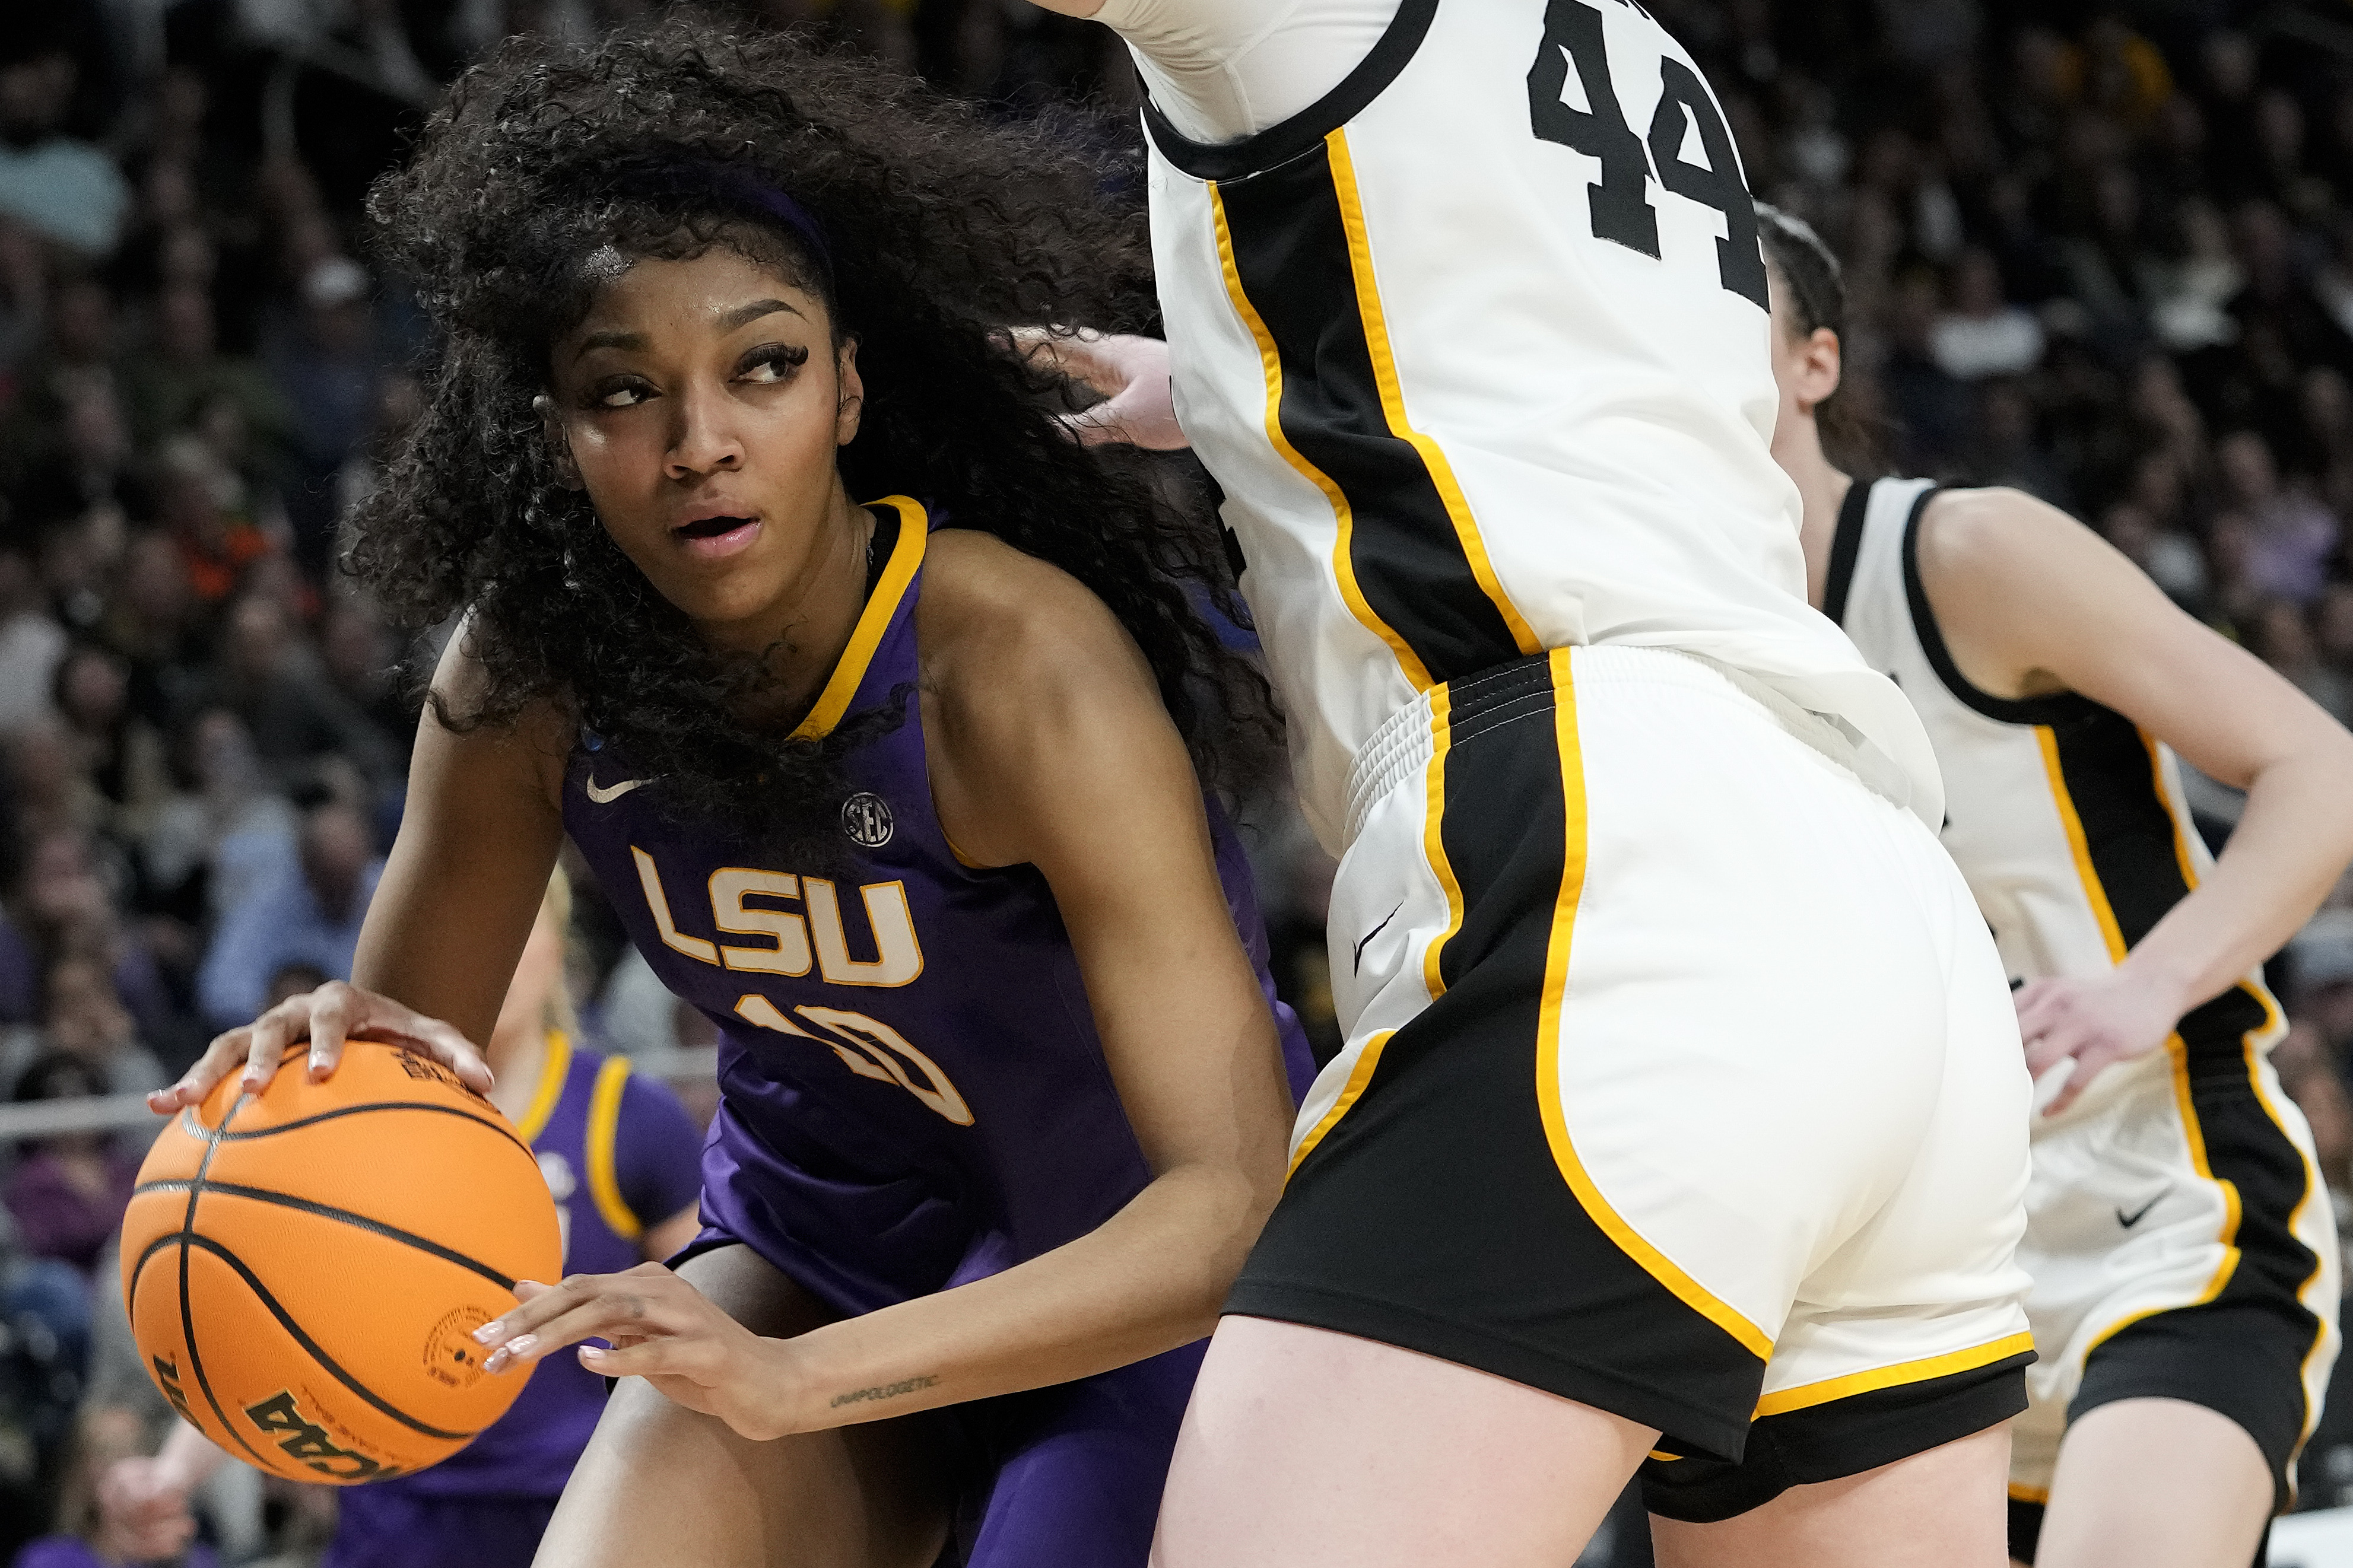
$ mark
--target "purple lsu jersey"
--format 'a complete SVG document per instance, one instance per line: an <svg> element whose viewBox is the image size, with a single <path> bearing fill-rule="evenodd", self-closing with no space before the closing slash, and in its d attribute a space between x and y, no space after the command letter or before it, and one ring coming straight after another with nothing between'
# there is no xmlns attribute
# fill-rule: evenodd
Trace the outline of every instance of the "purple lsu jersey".
<svg viewBox="0 0 2353 1568"><path fill-rule="evenodd" d="M459 1453L425 1470L341 1493L338 1531L322 1568L487 1568L506 1559L487 1545L485 1519L518 1533L512 1561L528 1564L539 1529L591 1436L606 1402L605 1382L566 1352L545 1357L506 1414ZM702 1133L667 1087L633 1075L628 1059L575 1048L564 1032L550 1032L534 1095L515 1130L533 1150L557 1206L565 1272L615 1273L638 1264L644 1231L696 1203Z"/></svg>
<svg viewBox="0 0 2353 1568"><path fill-rule="evenodd" d="M855 1315L988 1275L1044 1253L1100 1226L1145 1185L1149 1173L1111 1079L1068 935L1044 877L1028 865L989 869L965 864L945 837L932 805L921 720L915 616L928 525L921 505L895 497L876 506L878 573L849 645L798 734L823 735L848 716L904 700L904 721L847 757L839 862L828 869L777 865L723 824L675 822L663 811L662 785L590 738L571 757L564 794L565 820L636 944L668 986L718 1025L722 1106L704 1148L702 1214L712 1239L739 1240L839 1312ZM1304 1037L1267 979L1266 943L1243 854L1221 819L1213 823L1226 896L1278 1022L1295 1096L1314 1073Z"/></svg>

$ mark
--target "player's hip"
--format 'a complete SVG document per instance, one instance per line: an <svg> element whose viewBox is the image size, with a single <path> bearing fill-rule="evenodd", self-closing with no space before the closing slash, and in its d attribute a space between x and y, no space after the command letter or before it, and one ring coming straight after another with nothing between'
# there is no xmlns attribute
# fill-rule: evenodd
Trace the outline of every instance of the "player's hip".
<svg viewBox="0 0 2353 1568"><path fill-rule="evenodd" d="M2026 1078L2000 969L1960 882L1929 834L1730 678L1682 655L1581 648L1525 662L1439 693L1422 706L1427 731L1370 755L1335 898L1333 959L1350 1042L1315 1085L1296 1128L1293 1184L1245 1283L1324 1300L1351 1299L1401 1336L1411 1322L1441 1324L1438 1342L1504 1346L1496 1371L1546 1386L1644 1373L1589 1365L1547 1383L1544 1345L1592 1343L1588 1314L1658 1295L1656 1323L1691 1339L1664 1360L1715 1371L1650 1414L1728 1452L1788 1324L1808 1387L1883 1367L1971 1354L2021 1332L2011 1261L2025 1173ZM1818 1303L1868 1300L1904 1332L1862 1350ZM1349 1249L1357 1210L1379 1215L1377 1256Z"/></svg>

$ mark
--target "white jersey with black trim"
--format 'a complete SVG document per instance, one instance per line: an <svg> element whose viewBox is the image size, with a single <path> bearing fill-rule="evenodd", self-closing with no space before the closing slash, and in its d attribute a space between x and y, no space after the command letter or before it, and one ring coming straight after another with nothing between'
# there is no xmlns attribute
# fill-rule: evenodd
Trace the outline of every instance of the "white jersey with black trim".
<svg viewBox="0 0 2353 1568"><path fill-rule="evenodd" d="M1943 840L1968 883L2014 984L2044 976L2096 974L2111 969L2210 869L2213 859L2192 825L2173 751L2118 712L2076 693L2006 700L1974 687L1953 663L1923 587L1916 557L1919 523L1938 487L1929 479L1884 479L1853 485L1841 510L1826 580L1825 605L1873 667L1888 675L1911 700L1932 742L1946 786ZM2269 1047L2284 1031L2279 1009L2257 973L2179 1021L2184 1039ZM2077 1106L2105 1101L2142 1071L2163 1071L2163 1052L2104 1074Z"/></svg>
<svg viewBox="0 0 2353 1568"><path fill-rule="evenodd" d="M1630 0L1405 0L1368 56L1306 111L1239 142L1194 142L1147 104L1155 251L1182 425L1225 494L1224 513L1248 563L1242 584L1290 715L1295 775L1307 815L1328 847L1342 848L1347 781L1359 751L1381 722L1433 687L1548 647L1602 643L1684 649L1746 672L1856 735L1871 783L1935 822L1942 810L1933 756L1908 706L1804 600L1797 493L1767 450L1778 402L1770 374L1767 284L1752 205L1723 113L1682 47Z"/></svg>

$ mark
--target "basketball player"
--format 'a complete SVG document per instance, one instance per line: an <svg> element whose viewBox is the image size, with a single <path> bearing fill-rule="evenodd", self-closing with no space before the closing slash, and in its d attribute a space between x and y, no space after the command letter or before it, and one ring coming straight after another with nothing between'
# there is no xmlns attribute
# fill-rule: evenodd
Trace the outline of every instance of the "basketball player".
<svg viewBox="0 0 2353 1568"><path fill-rule="evenodd" d="M881 68L678 17L583 51L518 39L465 78L374 210L449 340L429 410L361 521L357 563L380 594L424 619L468 612L436 675L399 837L363 932L353 986L324 988L224 1037L158 1107L178 1107L240 1062L251 1077L306 1034L322 1073L353 1037L415 1040L483 1085L479 1056L563 836L580 847L656 972L720 1026L723 1103L703 1158L702 1234L676 1265L568 1278L481 1331L497 1373L561 1352L620 1382L541 1543L543 1564L929 1568L944 1547L984 1568L1142 1565L1200 1340L1277 1190L1303 1037L1273 1013L1246 865L1195 773L1224 756L1213 715L1266 721L1263 689L1189 605L1223 563L1216 531L1167 509L1134 463L1061 440L1043 379L997 325L1042 318L1115 324L1150 308L1140 234L1101 206L1089 155L934 100Z"/></svg>
<svg viewBox="0 0 2353 1568"><path fill-rule="evenodd" d="M1640 1467L1667 1563L2000 1564L2007 1435L2031 1352L2015 1265L2030 1088L1996 952L1933 830L1943 816L1933 753L1901 694L1804 602L1796 491L1774 466L1767 283L1753 211L1724 116L1683 48L1630 0L1049 0L1117 28L1143 68L1155 252L1182 428L1219 484L1290 731L1301 800L1339 866L1329 935L1345 1046L1301 1110L1285 1193L1227 1304L1173 1467L1155 1555L1169 1568L1561 1564Z"/></svg>
<svg viewBox="0 0 2353 1568"><path fill-rule="evenodd" d="M2308 918L2353 854L2353 738L2278 674L2179 610L2124 556L2063 513L2014 489L1947 489L1919 479L1852 480L1825 457L1820 425L1838 416L1842 295L1837 264L1810 227L1765 208L1781 404L1773 449L1805 497L1804 539L1813 597L1912 698L1935 743L1947 790L1944 838L1976 895L2012 978L2028 1059L2048 1099L2034 1120L2024 1262L2039 1363L2028 1375L2031 1409L2013 1428L2011 1552L2043 1568L2242 1568L2293 1492L2295 1456L2313 1427L2337 1346L2338 1265L2334 1218L2306 1123L2266 1060L2284 1025L2258 965ZM2188 821L2175 750L2211 775L2248 791L2246 812L2217 860Z"/></svg>
<svg viewBox="0 0 2353 1568"><path fill-rule="evenodd" d="M576 1047L579 1029L564 981L571 890L561 870L552 879L482 1056L497 1080L490 1096L533 1151L555 1200L567 1271L609 1272L674 1255L698 1235L699 1131L668 1088L631 1073L629 1061ZM536 1373L504 1415L459 1453L428 1469L338 1492L337 1529L321 1561L328 1568L527 1568L572 1468L590 1438L605 1404L604 1381L567 1357ZM192 1426L181 1424L153 1460L121 1460L100 1489L100 1504L128 1529L152 1528L159 1515L186 1514L190 1492L229 1458Z"/></svg>

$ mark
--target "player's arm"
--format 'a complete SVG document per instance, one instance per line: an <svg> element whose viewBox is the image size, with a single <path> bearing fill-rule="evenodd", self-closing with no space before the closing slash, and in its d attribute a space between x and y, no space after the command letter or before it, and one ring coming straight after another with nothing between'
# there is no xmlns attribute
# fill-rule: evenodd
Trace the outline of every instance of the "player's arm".
<svg viewBox="0 0 2353 1568"><path fill-rule="evenodd" d="M109 1464L99 1475L95 1490L100 1542L113 1560L142 1563L177 1560L195 1534L196 1523L189 1504L193 1492L231 1458L188 1422L177 1420L156 1456L125 1458Z"/></svg>
<svg viewBox="0 0 2353 1568"><path fill-rule="evenodd" d="M563 836L559 792L569 736L552 710L530 711L513 727L486 725L460 733L442 725L429 703L420 721L401 827L363 925L351 984L333 983L274 1007L253 1023L222 1034L178 1082L149 1097L159 1113L195 1102L241 1063L249 1085L267 1083L287 1046L310 1039L310 1072L322 1079L332 1071L346 1037L405 1043L430 1052L479 1089L488 1089L491 1077L470 1041L487 1039L533 922ZM462 628L443 656L433 684L459 712L471 703L481 678Z"/></svg>
<svg viewBox="0 0 2353 1568"><path fill-rule="evenodd" d="M2020 1021L2037 1075L2068 1056L2079 1064L2052 1110L2063 1109L2103 1067L2161 1045L2185 1013L2221 993L2280 947L2313 912L2353 855L2353 736L2262 661L2179 611L2126 557L2065 514L2014 490L1956 491L1932 503L1919 546L1923 584L1957 661L1972 680L2000 695L2075 690L2116 710L2211 776L2248 792L2246 810L2221 856L2199 887L2159 921L2110 975L2031 982L2018 994Z"/></svg>
<svg viewBox="0 0 2353 1568"><path fill-rule="evenodd" d="M923 611L927 668L943 672L924 691L934 795L948 834L976 862L1036 865L1051 887L1078 959L1113 1081L1152 1174L1145 1189L1094 1232L996 1276L781 1341L757 1339L659 1268L565 1283L482 1332L526 1359L582 1337L638 1337L628 1348L583 1353L592 1371L648 1375L668 1395L759 1439L1055 1384L1125 1364L1204 1336L1280 1188L1291 1106L1271 1019L1225 903L1195 774L1143 658L1103 605L1066 576L988 539L949 531L935 538Z"/></svg>

